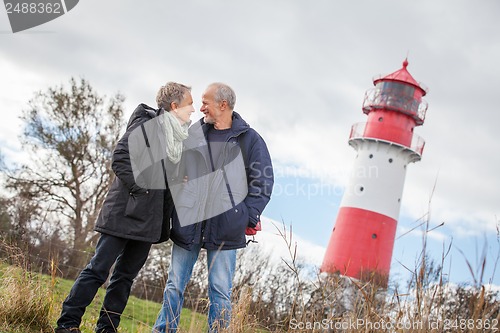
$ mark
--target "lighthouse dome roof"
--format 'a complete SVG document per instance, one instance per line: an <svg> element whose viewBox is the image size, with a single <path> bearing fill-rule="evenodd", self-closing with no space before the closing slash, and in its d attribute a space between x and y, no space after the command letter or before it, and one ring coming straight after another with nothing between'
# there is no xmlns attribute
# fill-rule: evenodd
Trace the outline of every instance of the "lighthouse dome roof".
<svg viewBox="0 0 500 333"><path fill-rule="evenodd" d="M408 73L407 67L409 63L407 59L405 59L402 65L402 68L392 73L385 76L380 76L374 79L374 85L382 81L396 81L404 83L409 84L421 90L422 92L422 96L425 96L426 90L421 83L417 82L409 72Z"/></svg>

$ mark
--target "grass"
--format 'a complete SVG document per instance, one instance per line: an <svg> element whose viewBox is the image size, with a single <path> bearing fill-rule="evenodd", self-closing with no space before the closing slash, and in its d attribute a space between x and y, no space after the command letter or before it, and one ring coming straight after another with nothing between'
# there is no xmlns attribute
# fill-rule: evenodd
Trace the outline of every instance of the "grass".
<svg viewBox="0 0 500 333"><path fill-rule="evenodd" d="M50 326L49 316L51 311L51 289L44 280L37 278L33 279L33 275L27 271L16 267L3 265L0 271L0 305L0 328L2 333L29 333L33 328L33 332L49 332Z"/></svg>
<svg viewBox="0 0 500 333"><path fill-rule="evenodd" d="M223 333L286 332L311 332L338 331L354 333L379 332L394 333L491 332L500 330L500 293L483 282L487 250L483 251L478 271L474 271L471 264L466 260L475 280L473 284L455 286L446 282L442 268L450 251L443 249L440 263L436 264L428 256L426 245L427 226L426 225L422 253L412 272L412 280L406 288L397 286L388 289L377 286L376 281L355 280L337 275L318 276L317 281L302 280L301 265L297 260L296 244L286 232L280 233L289 248L290 260L286 261L265 278L267 289L246 283L240 286L233 307L232 320L229 329L219 331ZM0 263L0 333L50 333L60 312L62 303L74 282L33 272L21 264L8 265ZM119 328L121 333L150 333L160 307L159 303L130 297ZM206 332L206 316L183 308L180 324L180 333ZM105 292L102 288L86 311L81 328L84 333L92 333ZM261 278L262 271L252 271L256 279ZM496 268L500 255L492 261ZM265 272L272 269L262 266Z"/></svg>
<svg viewBox="0 0 500 333"><path fill-rule="evenodd" d="M275 327L271 332L322 332L329 328L350 328L342 332L417 332L421 333L456 332L492 332L492 329L480 329L478 323L499 326L500 314L499 304L496 295L489 295L483 287L459 288L451 290L441 282L427 284L419 282L419 287L405 293L386 294L369 282L355 281L333 276L332 279L324 279L318 283L318 287L309 302L303 302L298 288L289 289L289 293L294 299L295 312L289 312L287 320L283 321L281 327ZM73 281L57 278L53 276L34 273L17 266L0 264L0 333L44 333L51 332L60 311L62 302L71 288ZM139 333L150 332L160 307L159 303L139 299L131 296L123 316L119 330L123 333ZM241 293L233 309L233 320L229 330L221 330L221 333L236 333L269 332L255 320L256 308L249 308L252 301L251 289ZM206 316L183 308L180 332L206 332ZM83 318L81 329L83 333L92 333L104 295L105 289L100 289L93 302L88 308ZM351 308L339 310L339 306L347 300ZM394 330L394 323L406 323L401 330ZM425 270L415 270L416 275L425 274ZM384 326L384 323L393 323L392 326ZM470 325L472 329L461 329ZM419 275L418 280L425 279Z"/></svg>
<svg viewBox="0 0 500 333"><path fill-rule="evenodd" d="M2 264L0 268L0 317L0 333L42 333L51 332L60 313L62 303L72 287L74 281L58 278L52 276L29 272L19 267ZM161 306L159 303L144 300L131 296L122 317L119 329L121 333L150 333L154 322ZM99 314L101 304L106 290L101 288L95 297L93 302L87 309L82 321L81 329L83 333L92 333ZM200 332L205 330L207 320L205 315L183 309L180 324L181 332Z"/></svg>

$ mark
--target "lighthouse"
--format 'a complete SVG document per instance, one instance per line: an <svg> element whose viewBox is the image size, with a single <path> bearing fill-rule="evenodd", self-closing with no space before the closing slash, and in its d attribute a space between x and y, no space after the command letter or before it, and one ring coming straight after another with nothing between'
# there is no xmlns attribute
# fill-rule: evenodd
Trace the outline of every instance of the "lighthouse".
<svg viewBox="0 0 500 333"><path fill-rule="evenodd" d="M426 89L414 79L407 69L408 61L404 60L401 69L388 75L374 79L374 88L366 92L362 108L367 117L367 122L353 125L350 132L349 143L357 152L352 172L344 194L321 268L322 272L332 273L337 272L343 275L362 280L376 280L378 284L386 285L388 279L407 165L420 160L426 142L414 133L414 128L424 123L427 107L426 101L422 99L426 94Z"/></svg>

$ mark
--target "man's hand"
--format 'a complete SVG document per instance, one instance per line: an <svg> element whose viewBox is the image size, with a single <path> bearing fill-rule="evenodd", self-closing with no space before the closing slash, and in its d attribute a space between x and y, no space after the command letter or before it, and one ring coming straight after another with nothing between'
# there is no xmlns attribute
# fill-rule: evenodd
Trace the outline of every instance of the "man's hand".
<svg viewBox="0 0 500 333"><path fill-rule="evenodd" d="M262 230L261 226L261 222L259 221L258 221L255 227L247 227L245 233L245 235L249 236L253 236L257 234L257 231L261 231Z"/></svg>

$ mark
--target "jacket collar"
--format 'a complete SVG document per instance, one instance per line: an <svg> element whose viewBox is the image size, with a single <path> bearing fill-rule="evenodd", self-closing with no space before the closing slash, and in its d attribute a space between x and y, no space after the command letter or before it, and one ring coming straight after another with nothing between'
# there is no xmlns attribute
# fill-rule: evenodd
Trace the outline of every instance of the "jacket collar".
<svg viewBox="0 0 500 333"><path fill-rule="evenodd" d="M127 128L132 124L138 119L147 118L151 118L149 119L155 118L157 114L157 110L145 104L141 103L136 108L130 118L127 124Z"/></svg>

